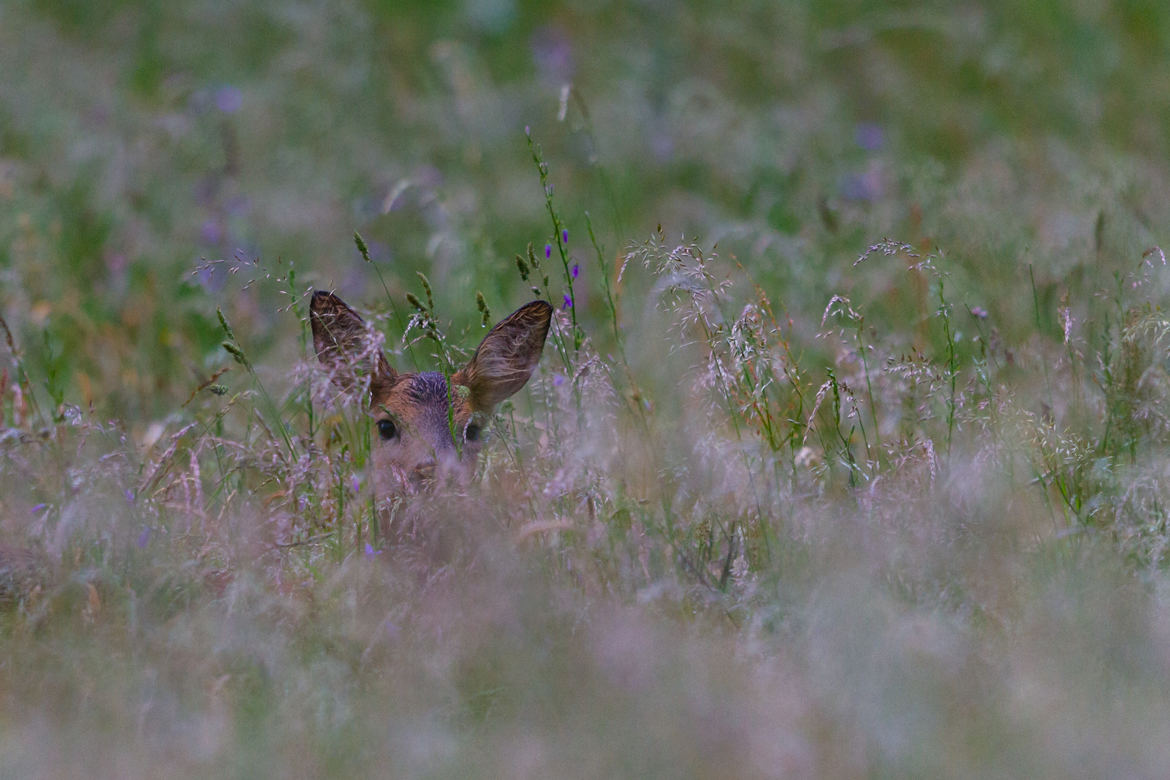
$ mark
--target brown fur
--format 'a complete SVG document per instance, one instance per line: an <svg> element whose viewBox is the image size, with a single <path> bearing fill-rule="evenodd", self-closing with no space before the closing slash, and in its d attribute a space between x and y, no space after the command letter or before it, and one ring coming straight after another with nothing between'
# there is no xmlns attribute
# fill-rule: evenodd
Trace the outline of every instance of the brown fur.
<svg viewBox="0 0 1170 780"><path fill-rule="evenodd" d="M371 328L335 294L317 290L310 304L310 317L317 357L330 371L336 384L348 393L365 388L373 426L371 458L375 493L380 500L418 492L443 482L462 482L472 473L483 439L466 439L470 424L483 428L496 405L519 390L528 381L538 363L551 320L552 307L545 301L531 301L497 324L482 341L469 363L451 377L452 390L441 373L397 373L390 367ZM380 434L379 424L387 419L394 424L394 435L387 439ZM462 439L456 447L452 432Z"/></svg>

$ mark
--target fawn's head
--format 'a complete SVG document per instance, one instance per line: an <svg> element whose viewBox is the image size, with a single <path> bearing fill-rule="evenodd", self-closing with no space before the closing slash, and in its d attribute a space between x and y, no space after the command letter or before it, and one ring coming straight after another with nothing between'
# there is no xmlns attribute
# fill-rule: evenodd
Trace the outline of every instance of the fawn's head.
<svg viewBox="0 0 1170 780"><path fill-rule="evenodd" d="M398 373L390 366L373 333L360 316L334 294L316 290L310 303L310 318L317 358L330 370L334 383L347 392L368 388L368 404L373 426L371 458L375 493L380 497L415 493L439 481L464 481L472 472L482 444L482 431L496 405L519 390L530 378L539 360L551 320L552 307L540 299L526 304L491 328L468 363L449 378L438 372Z"/></svg>

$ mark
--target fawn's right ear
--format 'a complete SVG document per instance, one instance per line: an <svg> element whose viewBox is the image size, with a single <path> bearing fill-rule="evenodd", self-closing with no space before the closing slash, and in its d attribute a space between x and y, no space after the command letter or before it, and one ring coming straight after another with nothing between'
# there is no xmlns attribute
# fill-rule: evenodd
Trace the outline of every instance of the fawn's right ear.
<svg viewBox="0 0 1170 780"><path fill-rule="evenodd" d="M333 382L345 392L353 392L368 385L372 399L381 396L395 382L396 374L384 356L374 332L353 309L332 293L318 290L313 293L310 304L310 320L315 350L321 363L329 369Z"/></svg>
<svg viewBox="0 0 1170 780"><path fill-rule="evenodd" d="M493 327L483 340L468 364L453 375L452 381L469 389L472 409L488 410L515 393L528 382L539 361L551 322L553 308L545 301L537 300L524 305Z"/></svg>

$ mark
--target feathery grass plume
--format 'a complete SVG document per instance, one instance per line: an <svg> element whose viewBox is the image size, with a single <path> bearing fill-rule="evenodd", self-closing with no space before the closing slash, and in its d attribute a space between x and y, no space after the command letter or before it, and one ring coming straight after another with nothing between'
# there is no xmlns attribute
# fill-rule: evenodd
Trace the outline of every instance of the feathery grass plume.
<svg viewBox="0 0 1170 780"><path fill-rule="evenodd" d="M222 348L232 356L235 361L249 370L251 370L251 365L242 349L230 341L223 341L221 344Z"/></svg>
<svg viewBox="0 0 1170 780"><path fill-rule="evenodd" d="M235 333L227 321L223 313L221 308L217 306L216 309L216 313L218 321L225 335L227 340L234 343L236 339Z"/></svg>
<svg viewBox="0 0 1170 780"><path fill-rule="evenodd" d="M368 248L364 240L359 233L355 231L353 235L354 242L364 262L372 264Z"/></svg>
<svg viewBox="0 0 1170 780"><path fill-rule="evenodd" d="M434 309L434 299L433 294L429 280L425 274L420 271L415 273L422 286L422 288L426 297L426 310L433 313Z"/></svg>

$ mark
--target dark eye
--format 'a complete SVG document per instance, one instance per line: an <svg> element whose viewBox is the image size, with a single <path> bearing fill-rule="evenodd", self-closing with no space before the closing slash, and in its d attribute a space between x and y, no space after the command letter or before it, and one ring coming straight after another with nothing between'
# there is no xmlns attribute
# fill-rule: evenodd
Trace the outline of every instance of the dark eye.
<svg viewBox="0 0 1170 780"><path fill-rule="evenodd" d="M377 422L377 425L380 436L384 439L391 439L397 434L397 430L393 421L389 419L382 419Z"/></svg>
<svg viewBox="0 0 1170 780"><path fill-rule="evenodd" d="M466 441L478 441L480 434L480 428L476 423L471 423L466 427L465 434Z"/></svg>

